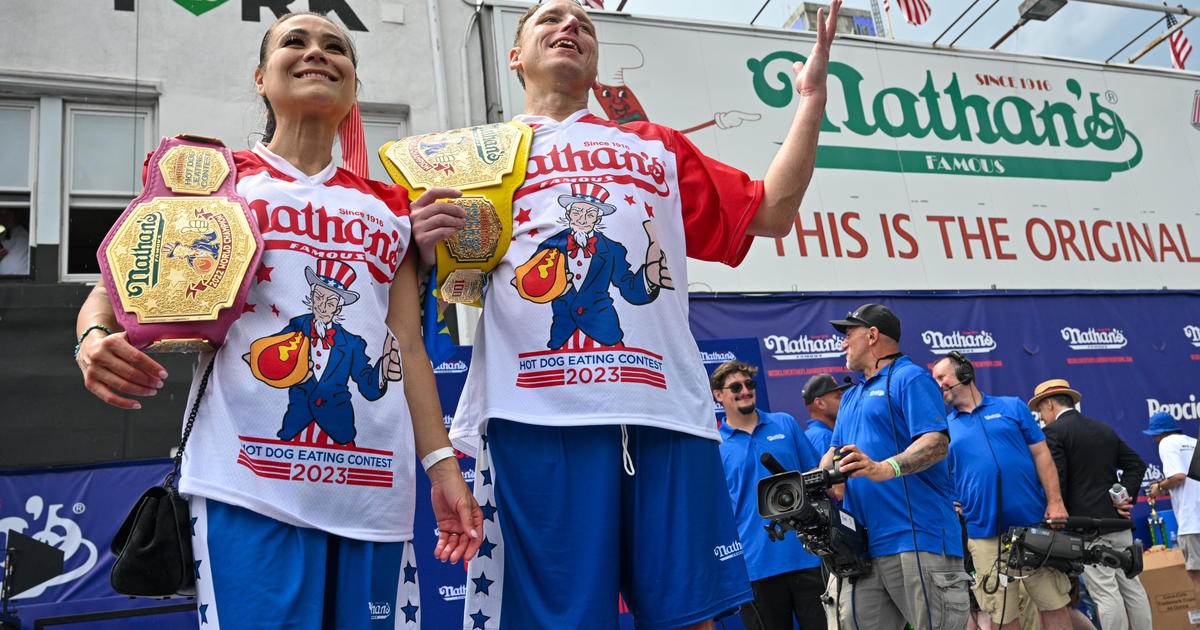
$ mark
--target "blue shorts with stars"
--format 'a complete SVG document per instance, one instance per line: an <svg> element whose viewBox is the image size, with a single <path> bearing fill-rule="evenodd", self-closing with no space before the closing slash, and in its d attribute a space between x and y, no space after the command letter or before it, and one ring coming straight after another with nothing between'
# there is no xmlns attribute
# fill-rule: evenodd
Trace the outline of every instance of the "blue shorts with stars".
<svg viewBox="0 0 1200 630"><path fill-rule="evenodd" d="M315 529L292 526L240 507L192 496L190 503L197 582L197 605L200 629L218 629L224 621L225 628L315 630L332 627L341 630L361 630L389 628L420 628L419 592L415 556L411 542L377 543L349 539Z"/></svg>
<svg viewBox="0 0 1200 630"><path fill-rule="evenodd" d="M463 630L507 630L554 629L617 630L620 612L628 609L638 630L668 630L720 616L753 598L734 521L716 441L649 426L628 426L624 447L620 425L556 427L490 419L482 439L475 480L475 495L484 513L484 539L476 557L469 562Z"/></svg>

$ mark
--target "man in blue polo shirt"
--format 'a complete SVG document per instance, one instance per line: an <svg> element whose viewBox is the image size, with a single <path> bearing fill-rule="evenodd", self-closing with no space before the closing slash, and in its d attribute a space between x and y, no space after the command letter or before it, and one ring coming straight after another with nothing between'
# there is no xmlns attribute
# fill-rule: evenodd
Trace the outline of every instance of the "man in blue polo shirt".
<svg viewBox="0 0 1200 630"><path fill-rule="evenodd" d="M975 595L980 607L1004 630L1018 630L1018 584L1006 578L1011 575L1001 557L999 536L1013 526L1027 526L1044 519L1065 519L1068 515L1059 487L1058 472L1042 432L1025 403L1018 398L986 396L977 388L973 363L956 351L934 363L931 373L943 392L944 402L952 408L948 418L950 441L948 461L967 528L968 546L976 571ZM1067 576L1056 569L1046 567L1023 576L1020 582L1039 611L1042 630L1068 630L1072 627L1068 608L1071 583Z"/></svg>
<svg viewBox="0 0 1200 630"><path fill-rule="evenodd" d="M821 461L823 469L838 465L848 476L843 507L867 527L872 572L853 583L842 579L832 590L842 628L902 628L907 621L917 630L965 627L969 614L969 576L964 572L960 527L953 505L946 457L949 440L940 391L930 375L899 351L900 321L885 305L867 304L831 323L845 338L842 344L849 370L862 372L864 380L844 392L830 448Z"/></svg>
<svg viewBox="0 0 1200 630"><path fill-rule="evenodd" d="M761 411L756 408L756 368L740 361L728 361L713 371L710 382L714 397L725 408L726 418L720 429L722 440L720 451L745 562L755 599L741 607L741 618L747 630L791 630L794 618L802 630L825 628L826 620L820 597L825 588L818 558L806 552L795 535L772 543L764 527L769 522L758 515L756 490L758 481L770 474L760 462L761 454L770 453L785 469L805 471L815 468L818 457L794 418L788 414Z"/></svg>
<svg viewBox="0 0 1200 630"><path fill-rule="evenodd" d="M830 445L843 391L850 386L849 379L840 385L830 374L819 374L809 378L802 391L802 397L811 416L804 431L807 438L819 455L827 451Z"/></svg>

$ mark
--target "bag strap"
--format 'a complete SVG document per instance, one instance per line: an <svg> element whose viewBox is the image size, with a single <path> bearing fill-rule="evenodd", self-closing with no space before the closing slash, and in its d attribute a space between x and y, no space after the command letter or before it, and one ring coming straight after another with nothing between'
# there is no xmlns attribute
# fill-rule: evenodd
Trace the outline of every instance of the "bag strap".
<svg viewBox="0 0 1200 630"><path fill-rule="evenodd" d="M173 496L178 496L178 491L176 485L176 480L180 475L182 459L186 444L191 432L197 415L200 402L206 389L216 359L215 355L206 368L201 380L194 403L189 414L182 436L181 441L173 460L173 469L166 477L164 484Z"/></svg>

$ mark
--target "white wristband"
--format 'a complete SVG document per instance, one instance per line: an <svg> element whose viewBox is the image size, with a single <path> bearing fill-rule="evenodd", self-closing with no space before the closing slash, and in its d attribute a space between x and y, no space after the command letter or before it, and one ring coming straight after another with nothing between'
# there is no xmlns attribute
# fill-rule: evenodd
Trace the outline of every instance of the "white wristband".
<svg viewBox="0 0 1200 630"><path fill-rule="evenodd" d="M431 452L421 459L421 464L427 472L431 467L444 459L456 457L455 450L451 447L442 447Z"/></svg>

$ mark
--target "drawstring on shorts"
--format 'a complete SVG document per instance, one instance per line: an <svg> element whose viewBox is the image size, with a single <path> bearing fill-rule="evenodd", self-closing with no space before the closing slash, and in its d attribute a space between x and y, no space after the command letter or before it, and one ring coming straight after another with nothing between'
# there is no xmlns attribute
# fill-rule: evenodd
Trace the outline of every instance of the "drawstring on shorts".
<svg viewBox="0 0 1200 630"><path fill-rule="evenodd" d="M628 430L626 424L621 424L622 455L624 472L629 476L635 476L635 469L633 463L633 461L628 449Z"/></svg>

